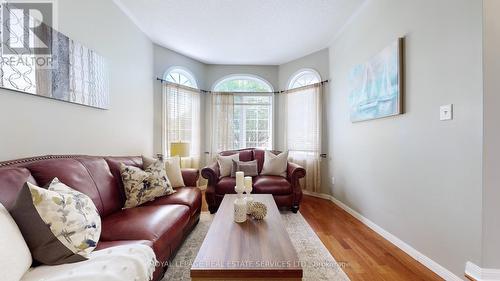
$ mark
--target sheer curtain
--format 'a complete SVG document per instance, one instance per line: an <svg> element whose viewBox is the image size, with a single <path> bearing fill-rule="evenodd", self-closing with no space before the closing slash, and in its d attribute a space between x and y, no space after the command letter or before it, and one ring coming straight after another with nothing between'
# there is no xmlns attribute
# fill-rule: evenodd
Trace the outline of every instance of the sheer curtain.
<svg viewBox="0 0 500 281"><path fill-rule="evenodd" d="M321 180L320 169L321 138L322 94L322 85L318 83L312 85L289 90L280 95L283 104L282 113L284 124L284 142L285 146L289 151L289 160L300 165L306 169L306 176L301 182L303 189L313 192L319 192Z"/></svg>
<svg viewBox="0 0 500 281"><path fill-rule="evenodd" d="M234 118L234 93L213 92L211 95L211 129L210 127L211 135L211 146L210 157L214 158L218 152L233 149L234 143L234 126L233 122Z"/></svg>
<svg viewBox="0 0 500 281"><path fill-rule="evenodd" d="M200 140L201 136L200 131L200 90L176 84L168 83L162 83L163 93L163 117L162 135L164 139L162 142L164 154L170 157L170 144L173 142L186 142L190 144L190 157L182 157L182 167L185 168L189 167L194 168L199 168L200 154Z"/></svg>

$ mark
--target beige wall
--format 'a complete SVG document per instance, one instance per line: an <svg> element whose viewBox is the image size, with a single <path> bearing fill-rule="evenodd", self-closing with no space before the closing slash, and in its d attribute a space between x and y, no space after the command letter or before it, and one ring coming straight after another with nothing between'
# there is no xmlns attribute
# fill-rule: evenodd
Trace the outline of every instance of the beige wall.
<svg viewBox="0 0 500 281"><path fill-rule="evenodd" d="M483 247L483 260L481 266L485 268L495 268L500 269L500 177L499 169L500 167L500 128L498 124L500 119L500 112L498 108L500 104L500 1L496 0L484 0L484 45L483 49L484 92L483 104L484 108L484 136L483 143L484 147L483 156Z"/></svg>
<svg viewBox="0 0 500 281"><path fill-rule="evenodd" d="M47 154L136 155L153 153L153 55L152 44L112 1L92 0L83 1L73 0L58 1L59 31L95 50L108 60L110 79L111 109L101 110L63 102L0 89L0 160Z"/></svg>
<svg viewBox="0 0 500 281"><path fill-rule="evenodd" d="M334 152L330 173L335 176L336 182L332 189L335 197L430 258L459 276L463 276L466 261L481 262L481 237L482 129L482 1L460 0L370 0L330 48L330 97L327 101L328 112L329 150ZM406 36L406 114L400 116L351 124L349 118L349 74L353 66L365 61L400 36ZM439 105L453 103L455 115L452 121L439 121Z"/></svg>

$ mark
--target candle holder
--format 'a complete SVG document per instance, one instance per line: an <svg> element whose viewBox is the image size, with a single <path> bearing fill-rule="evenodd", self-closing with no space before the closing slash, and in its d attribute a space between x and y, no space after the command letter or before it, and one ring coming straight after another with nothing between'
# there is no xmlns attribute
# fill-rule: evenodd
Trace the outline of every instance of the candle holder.
<svg viewBox="0 0 500 281"><path fill-rule="evenodd" d="M246 201L247 210L247 214L250 214L251 210L251 205L254 201L253 197L251 196L252 188L252 177L248 176L247 175L244 179L245 191L246 195L244 198L245 203Z"/></svg>
<svg viewBox="0 0 500 281"><path fill-rule="evenodd" d="M236 172L236 183L235 190L237 194L237 198L234 202L234 221L238 223L241 223L246 221L247 217L247 205L246 201L242 198L245 187L243 177L244 179L244 173L240 171L241 172Z"/></svg>

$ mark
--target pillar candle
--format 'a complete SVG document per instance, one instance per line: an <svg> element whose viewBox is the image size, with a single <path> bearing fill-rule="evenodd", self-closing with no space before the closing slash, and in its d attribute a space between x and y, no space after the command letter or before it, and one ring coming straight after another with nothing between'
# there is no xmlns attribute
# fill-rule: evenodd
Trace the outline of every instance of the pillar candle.
<svg viewBox="0 0 500 281"><path fill-rule="evenodd" d="M236 171L236 185L239 187L244 187L244 173L242 171L238 171L237 173Z"/></svg>
<svg viewBox="0 0 500 281"><path fill-rule="evenodd" d="M248 194L249 193L252 191L252 177L248 176L246 176L245 178L244 176L244 180L245 190Z"/></svg>

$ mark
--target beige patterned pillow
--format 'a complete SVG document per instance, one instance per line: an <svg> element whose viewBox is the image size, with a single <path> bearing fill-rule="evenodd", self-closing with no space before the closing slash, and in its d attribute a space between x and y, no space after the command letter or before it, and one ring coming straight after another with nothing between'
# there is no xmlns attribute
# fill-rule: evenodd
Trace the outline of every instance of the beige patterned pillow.
<svg viewBox="0 0 500 281"><path fill-rule="evenodd" d="M101 231L101 220L95 205L88 196L73 189L60 182L57 178L54 178L47 190L27 182L20 192L11 211L12 216L18 225L29 247L34 259L44 264L51 265L84 261L97 245Z"/></svg>
<svg viewBox="0 0 500 281"><path fill-rule="evenodd" d="M143 170L133 166L127 166L121 163L120 168L121 175L124 186L126 197L127 198L125 203L124 208L132 208L153 200L154 198L175 193L167 176L164 165L161 161L157 161Z"/></svg>

